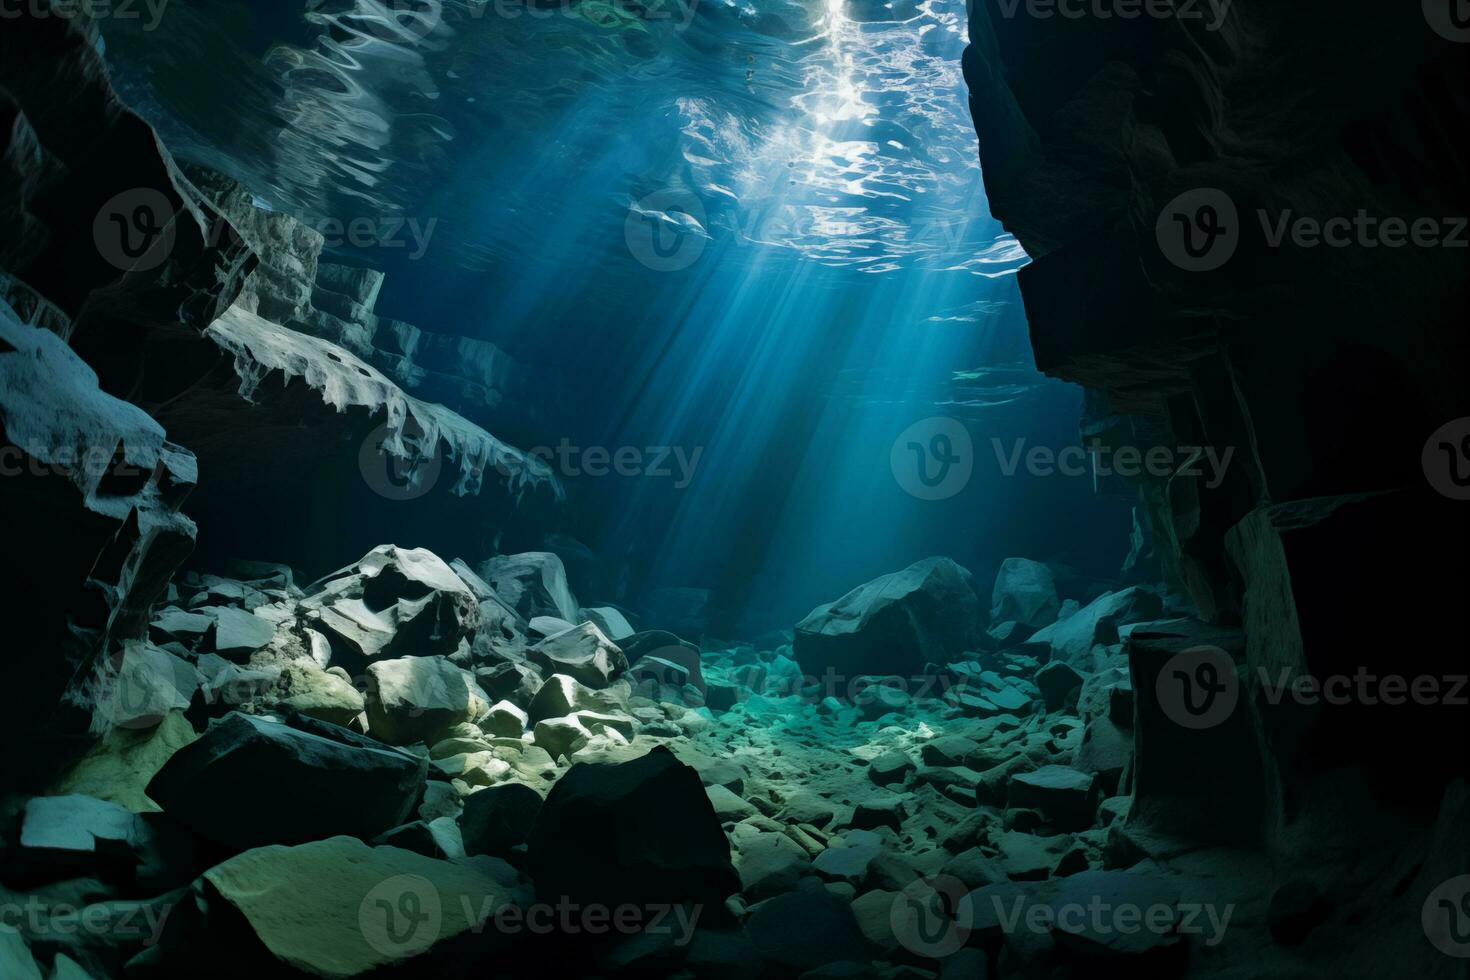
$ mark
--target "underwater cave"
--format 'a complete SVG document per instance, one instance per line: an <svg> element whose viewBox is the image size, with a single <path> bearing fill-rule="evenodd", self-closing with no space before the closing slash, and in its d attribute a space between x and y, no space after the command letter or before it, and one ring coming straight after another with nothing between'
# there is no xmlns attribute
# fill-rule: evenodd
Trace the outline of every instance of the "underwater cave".
<svg viewBox="0 0 1470 980"><path fill-rule="evenodd" d="M1463 0L1315 5L1236 0L0 0L0 605L9 631L0 794L0 980L199 978L1270 978L1470 976L1470 640L1464 623L1469 465L1470 25Z"/></svg>

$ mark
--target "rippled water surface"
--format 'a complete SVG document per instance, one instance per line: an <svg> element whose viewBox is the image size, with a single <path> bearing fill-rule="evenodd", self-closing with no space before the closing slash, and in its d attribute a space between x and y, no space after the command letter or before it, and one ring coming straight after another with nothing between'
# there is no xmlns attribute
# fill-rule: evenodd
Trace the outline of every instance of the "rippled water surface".
<svg viewBox="0 0 1470 980"><path fill-rule="evenodd" d="M158 125L176 152L234 172L272 207L316 219L397 216L436 221L433 258L473 270L561 254L569 236L581 247L636 248L630 222L648 223L662 253L689 237L790 252L832 266L879 274L910 268L1005 276L1026 261L1016 243L987 218L959 63L966 38L961 0L581 0L308 0L302 5L174 0L152 31L126 20L105 24L106 42L125 97Z"/></svg>

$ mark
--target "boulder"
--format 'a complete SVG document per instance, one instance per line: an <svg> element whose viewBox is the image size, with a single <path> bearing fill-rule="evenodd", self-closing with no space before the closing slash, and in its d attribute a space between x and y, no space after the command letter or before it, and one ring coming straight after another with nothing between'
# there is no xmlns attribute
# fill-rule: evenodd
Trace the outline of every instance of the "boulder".
<svg viewBox="0 0 1470 980"><path fill-rule="evenodd" d="M622 650L604 635L594 623L585 622L547 637L530 648L529 659L547 674L565 674L594 689L605 688L620 674L627 670L628 663Z"/></svg>
<svg viewBox="0 0 1470 980"><path fill-rule="evenodd" d="M508 738L519 738L530 724L529 717L525 711L510 701L503 699L490 707L487 717L480 722L480 726L487 735Z"/></svg>
<svg viewBox="0 0 1470 980"><path fill-rule="evenodd" d="M456 725L474 721L489 711L489 702L471 674L442 657L405 657L400 659L379 661L369 665L366 703L369 729L375 737L391 744L404 745L422 741L431 745Z"/></svg>
<svg viewBox="0 0 1470 980"><path fill-rule="evenodd" d="M707 691L707 684L702 672L702 662L700 650L696 645L683 640L673 633L661 630L652 630L638 633L618 643L631 664L636 664L646 658L654 658L662 662L669 662L679 665L687 673L687 682L692 684L703 693Z"/></svg>
<svg viewBox="0 0 1470 980"><path fill-rule="evenodd" d="M746 925L746 931L760 959L783 971L803 971L842 961L868 961L877 955L857 923L850 904L824 889L792 892L772 898L757 905Z"/></svg>
<svg viewBox="0 0 1470 980"><path fill-rule="evenodd" d="M575 714L566 716L542 719L535 723L533 732L536 745L546 751L554 760L570 754L587 744L594 733L587 728Z"/></svg>
<svg viewBox="0 0 1470 980"><path fill-rule="evenodd" d="M633 636L636 632L624 614L613 606L602 606L581 609L581 619L591 621L611 640L616 643Z"/></svg>
<svg viewBox="0 0 1470 980"><path fill-rule="evenodd" d="M552 787L530 838L525 867L542 899L606 905L693 902L719 907L742 886L730 860L729 846L696 771L680 762L662 745L632 761L614 764L578 763Z"/></svg>
<svg viewBox="0 0 1470 980"><path fill-rule="evenodd" d="M407 821L424 790L428 762L328 723L296 718L294 726L233 712L210 727L200 738L177 751L147 785L147 794L169 814L206 839L237 850L272 843L295 844L345 833L366 840Z"/></svg>
<svg viewBox="0 0 1470 980"><path fill-rule="evenodd" d="M813 869L826 879L837 881L844 881L859 887L866 879L870 866L881 854L881 845L876 836L867 832L859 831L845 835L844 846L829 846L818 855L813 863Z"/></svg>
<svg viewBox="0 0 1470 980"><path fill-rule="evenodd" d="M1021 558L1008 558L1002 564L992 589L990 613L990 621L994 623L1013 622L1033 629L1040 629L1055 621L1060 608L1060 601L1051 570L1043 563Z"/></svg>
<svg viewBox="0 0 1470 980"><path fill-rule="evenodd" d="M706 785L706 791L717 818L723 822L735 822L757 814L755 807L736 793L723 785Z"/></svg>
<svg viewBox="0 0 1470 980"><path fill-rule="evenodd" d="M923 743L920 749L920 757L926 765L951 767L966 765L966 760L980 749L980 745L972 739L959 735L949 735L938 737Z"/></svg>
<svg viewBox="0 0 1470 980"><path fill-rule="evenodd" d="M213 626L208 643L215 652L230 659L241 660L248 658L250 654L270 643L275 633L275 626L269 621L246 610L225 606L208 606L197 611L213 620Z"/></svg>
<svg viewBox="0 0 1470 980"><path fill-rule="evenodd" d="M173 888L187 882L193 873L193 855L188 836L157 814L138 815L115 803L80 794L34 797L24 803L18 846L11 849L6 858L7 882L37 883L68 878L96 877L122 884L127 888L145 890Z"/></svg>
<svg viewBox="0 0 1470 980"><path fill-rule="evenodd" d="M1062 830L1082 830L1092 825L1097 797L1094 776L1066 766L1048 765L1032 772L1016 773L1010 777L1007 805L1009 809L1034 809L1042 813L1050 823Z"/></svg>
<svg viewBox="0 0 1470 980"><path fill-rule="evenodd" d="M868 768L869 777L877 786L901 785L917 767L909 756L899 750L892 750L884 753L871 761Z"/></svg>
<svg viewBox="0 0 1470 980"><path fill-rule="evenodd" d="M480 688L496 701L505 700L524 708L528 706L542 685L542 679L539 673L526 663L508 660L475 669L475 675Z"/></svg>
<svg viewBox="0 0 1470 980"><path fill-rule="evenodd" d="M459 822L465 852L470 855L483 854L503 855L529 839L543 804L542 796L526 784L507 782L475 792L465 799Z"/></svg>
<svg viewBox="0 0 1470 980"><path fill-rule="evenodd" d="M277 679L275 689L278 707L283 710L298 713L342 726L350 725L365 709L366 703L362 694L338 668L325 672L312 660L302 660L284 666Z"/></svg>
<svg viewBox="0 0 1470 980"><path fill-rule="evenodd" d="M446 860L457 860L466 857L458 826L452 817L441 817L431 821L422 819L391 829L368 842L374 846L389 846L406 850L429 857Z"/></svg>
<svg viewBox="0 0 1470 980"><path fill-rule="evenodd" d="M530 633L545 638L573 628L576 624L558 617L542 615L532 618L528 625Z"/></svg>
<svg viewBox="0 0 1470 980"><path fill-rule="evenodd" d="M539 689L528 706L527 711L530 722L534 723L547 718L568 716L579 710L594 711L620 711L622 704L611 691L596 691L563 674L553 674Z"/></svg>
<svg viewBox="0 0 1470 980"><path fill-rule="evenodd" d="M1011 881L1039 881L1048 878L1061 857L1067 853L1073 842L1070 835L1065 834L1053 837L1041 837L1019 831L1011 830L995 836L994 841L999 853L995 861Z"/></svg>
<svg viewBox="0 0 1470 980"><path fill-rule="evenodd" d="M573 622L580 620L579 607L569 588L566 572L561 558L551 552L529 552L521 554L494 557L482 563L477 570L480 577L490 585L502 600L528 622L538 616L550 616Z"/></svg>
<svg viewBox="0 0 1470 980"><path fill-rule="evenodd" d="M1031 637L1031 643L1046 643L1052 651L1052 659L1064 662L1084 672L1091 672L1094 668L1091 653L1094 644L1114 644L1120 642L1119 628L1125 625L1159 619L1163 610L1162 601L1158 595L1141 587L1136 586L1122 591L1101 596L1074 614L1039 631Z"/></svg>
<svg viewBox="0 0 1470 980"><path fill-rule="evenodd" d="M439 860L393 846L371 847L352 837L339 836L294 847L270 846L244 852L208 870L199 883L199 894L210 910L203 936L183 938L179 945L186 956L189 949L229 948L233 971L263 975L302 974L340 979L374 975L425 956L434 956L435 969L450 973L449 959L463 969L472 956L492 954L509 942L503 932L481 928L481 919L511 902L513 894L502 865L487 857L457 862ZM165 943L174 929L186 930L190 922L181 915L166 928ZM256 945L242 946L231 940L242 926Z"/></svg>
<svg viewBox="0 0 1470 980"><path fill-rule="evenodd" d="M1180 914L1177 908L1179 896L1175 886L1160 878L1145 874L1121 871L1083 871L1062 879L1049 905L1056 917L1053 933L1061 949L1087 960L1105 958L1108 963L1128 963L1143 971L1152 962L1168 960L1182 966L1182 959L1174 962L1165 951L1173 950L1183 957L1182 940L1175 930ZM1122 928L1109 916L1060 914L1063 909L1098 908L1111 910L1136 909L1146 912L1145 927Z"/></svg>
<svg viewBox="0 0 1470 980"><path fill-rule="evenodd" d="M1109 717L1097 717L1086 726L1081 744L1075 753L1072 764L1079 771L1095 775L1104 794L1121 791L1120 780L1133 759L1134 745L1132 733L1115 725Z"/></svg>
<svg viewBox="0 0 1470 980"><path fill-rule="evenodd" d="M760 832L740 840L736 864L740 876L742 893L748 899L756 901L793 889L809 871L812 860L805 850L784 833Z"/></svg>
<svg viewBox="0 0 1470 980"><path fill-rule="evenodd" d="M1054 661L1043 666L1034 676L1034 681L1049 712L1059 711L1066 707L1073 693L1081 688L1084 681L1084 677L1064 661Z"/></svg>
<svg viewBox="0 0 1470 980"><path fill-rule="evenodd" d="M864 674L917 676L929 665L957 660L974 648L982 626L983 613L969 572L948 558L930 558L856 588L833 603L817 607L797 627L793 653L806 674L819 676L830 670L848 678Z"/></svg>
<svg viewBox="0 0 1470 980"><path fill-rule="evenodd" d="M448 655L470 640L479 625L479 603L473 591L440 559L425 549L406 549L383 544L359 561L309 586L301 607L329 639L335 658L354 676L371 661L405 656Z"/></svg>
<svg viewBox="0 0 1470 980"><path fill-rule="evenodd" d="M93 693L93 714L97 728L145 729L156 726L172 711L187 710L200 686L199 674L193 665L165 650L145 642L127 643L117 654L101 661Z"/></svg>

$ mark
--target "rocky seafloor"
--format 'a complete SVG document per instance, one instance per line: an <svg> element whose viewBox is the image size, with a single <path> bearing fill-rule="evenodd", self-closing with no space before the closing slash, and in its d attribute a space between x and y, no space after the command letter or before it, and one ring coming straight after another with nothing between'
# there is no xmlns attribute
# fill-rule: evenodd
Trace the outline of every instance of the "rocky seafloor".
<svg viewBox="0 0 1470 980"><path fill-rule="evenodd" d="M8 797L2 817L5 943L6 978L199 975L254 976L412 976L589 975L874 977L1288 975L1298 956L1319 957L1386 895L1325 893L1311 877L1281 881L1247 849L1173 839L1128 819L1146 789L1149 740L1173 737L1131 687L1147 662L1205 644L1229 650L1240 635L1173 614L1145 587L1062 598L1052 569L1027 559L1009 559L990 588L947 558L931 558L862 586L762 643L691 642L614 606L579 606L560 558L544 551L468 562L386 544L319 582L298 584L286 565L241 562L224 575L184 574L149 618L147 639L127 644L92 696L104 737L42 795ZM1419 874L1409 852L1384 862L1405 881ZM1447 808L1440 834L1454 836L1465 801ZM698 605L687 602L670 614L697 625ZM888 673L852 673L844 665L881 663Z"/></svg>
<svg viewBox="0 0 1470 980"><path fill-rule="evenodd" d="M1019 275L1039 368L1089 389L1083 431L1113 447L1234 446L1239 460L1217 487L1152 477L1107 490L1135 498L1136 563L1127 582L1086 582L1053 565L1013 558L989 582L937 557L862 586L777 635L729 639L704 614L705 593L681 588L623 609L547 552L501 554L480 528L533 523L536 494L557 495L555 476L513 446L542 426L558 386L488 342L437 334L376 312L382 274L337 265L302 223L255 207L248 187L175 159L111 88L95 32L39 3L0 21L0 494L9 560L0 564L0 614L7 626L0 820L0 979L213 976L926 976L1463 977L1467 804L1461 501L1426 484L1421 447L1446 421L1464 417L1465 279L1459 252L1278 249L1248 235L1234 263L1202 276L1170 265L1151 243L1161 209L1193 188L1222 188L1248 210L1464 215L1465 49L1426 29L1416 5L1367 5L1327 20L1305 7L1237 0L1216 31L1170 19L1144 29L1004 17L1004 4L973 3L965 67L991 204L1035 261ZM421 505L463 532L464 547L434 556L353 463L370 432L406 474L443 457L450 475ZM1440 682L1434 704L1331 703L1284 695L1288 681L1363 677ZM324 509L369 541L323 552L351 565L314 583L295 575ZM116 251L106 217L166 219L158 250ZM1199 695L1232 689L1226 712L1166 696L1182 655Z"/></svg>

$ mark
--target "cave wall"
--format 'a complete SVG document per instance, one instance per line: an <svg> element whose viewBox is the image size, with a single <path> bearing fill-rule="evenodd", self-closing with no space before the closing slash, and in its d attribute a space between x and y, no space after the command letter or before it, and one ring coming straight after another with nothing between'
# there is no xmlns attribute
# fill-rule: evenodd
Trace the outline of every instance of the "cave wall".
<svg viewBox="0 0 1470 980"><path fill-rule="evenodd" d="M1424 753L1427 746L1467 743L1466 711L1445 706L1311 708L1263 697L1261 670L1318 676L1359 672L1443 677L1466 673L1466 643L1456 610L1466 594L1464 502L1437 490L1425 443L1440 427L1470 414L1465 374L1467 294L1463 218L1470 210L1467 48L1438 32L1419 4L1306 5L1250 0L1224 5L1144 4L1169 16L1097 16L1115 9L976 0L964 64L990 207L1035 259L1020 275L1038 368L1089 389L1083 432L1115 446L1211 446L1235 453L1220 485L1179 476L1144 479L1135 487L1162 573L1213 624L1244 627L1246 642L1236 661L1255 731L1229 751L1258 757L1267 783L1263 806L1250 813L1269 843L1284 844L1309 815L1370 797L1432 812L1449 780L1466 772L1463 752ZM1430 247L1379 224L1361 232L1357 216L1433 221L1441 237ZM1335 246L1295 232L1301 218L1354 221ZM1332 775L1352 765L1364 775L1350 790Z"/></svg>
<svg viewBox="0 0 1470 980"><path fill-rule="evenodd" d="M0 718L0 734L29 736L39 747L5 768L4 784L37 784L97 735L89 692L120 668L125 645L144 636L149 612L202 536L212 556L302 559L301 541L333 563L369 534L368 508L391 509L395 527L466 543L487 513L508 521L518 497L536 492L554 503L561 491L548 467L481 427L505 419L526 430L544 423L522 396L555 388L491 346L439 338L371 312L381 276L320 262L321 240L292 219L264 214L232 183L177 165L149 126L116 99L93 26L34 4L5 18L0 34L0 500L10 557L0 575L0 616L19 640L11 689L24 692Z"/></svg>

